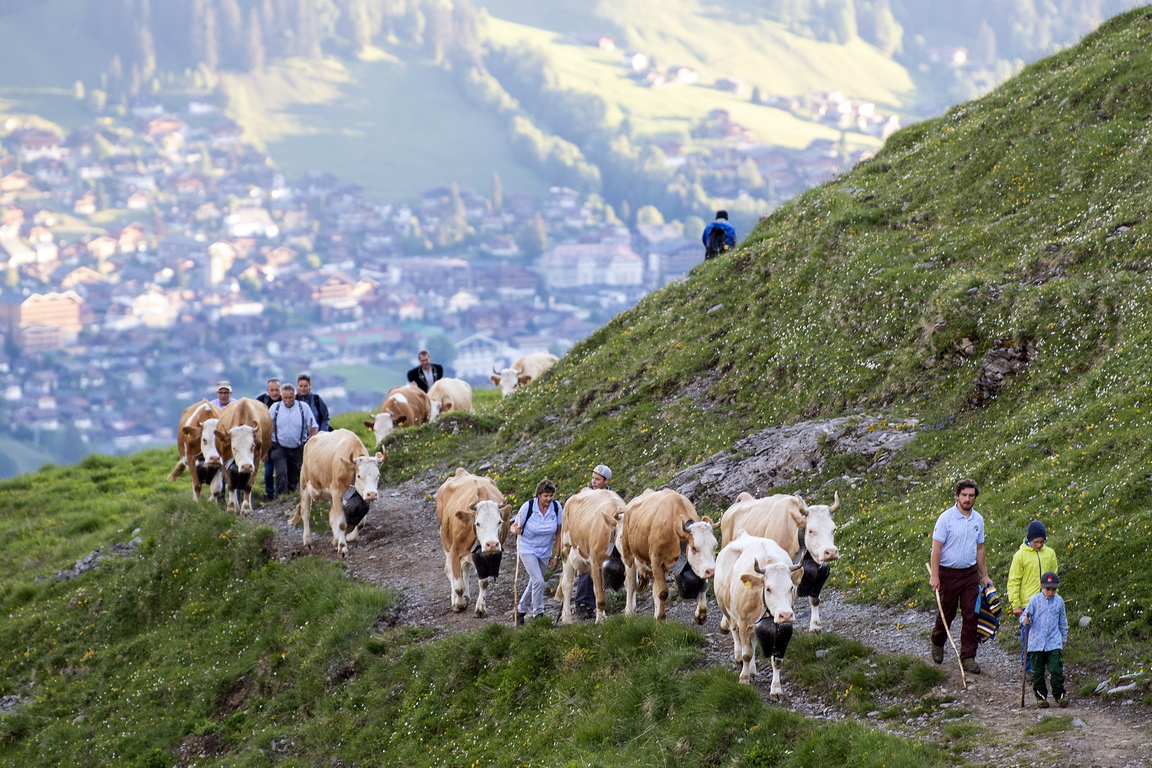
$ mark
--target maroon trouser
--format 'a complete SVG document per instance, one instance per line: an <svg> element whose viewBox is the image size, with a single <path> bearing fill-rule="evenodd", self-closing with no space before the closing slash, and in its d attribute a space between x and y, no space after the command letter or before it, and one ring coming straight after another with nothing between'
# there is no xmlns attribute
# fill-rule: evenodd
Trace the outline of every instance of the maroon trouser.
<svg viewBox="0 0 1152 768"><path fill-rule="evenodd" d="M959 606L962 618L962 629L960 639L960 658L976 658L978 642L976 611L976 603L979 590L979 572L976 565L963 569L957 569L939 566L940 585L939 594L943 610L943 619L938 615L931 636L931 642L937 646L944 646L947 641L946 626L950 627Z"/></svg>

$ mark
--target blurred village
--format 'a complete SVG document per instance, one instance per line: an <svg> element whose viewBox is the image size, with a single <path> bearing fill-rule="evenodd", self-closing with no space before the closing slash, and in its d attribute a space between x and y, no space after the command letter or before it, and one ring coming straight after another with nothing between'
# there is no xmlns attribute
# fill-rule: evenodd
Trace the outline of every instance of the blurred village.
<svg viewBox="0 0 1152 768"><path fill-rule="evenodd" d="M0 300L0 409L4 431L66 463L91 452L124 453L149 444L172 444L180 408L212 393L214 382L228 377L241 397L260 393L268 376L292 377L307 370L334 413L375 408L424 346L453 375L489 387L488 374L523 353L547 349L559 355L650 291L682 277L704 258L699 232L711 210L682 222L664 222L658 210L616 213L598 197L555 186L543 198L503 193L498 175L483 193L454 185L430 188L411 203L372 203L355 187L321 171L288 181L265 153L243 143L241 130L212 98L189 98L177 105L144 94L126 104L119 115L67 133L10 119L0 127L0 262L5 278ZM777 202L833 177L859 158L824 140L796 153L761 144L724 114L713 114L704 129L720 133L706 161L720 181L708 193L718 199L740 197L740 180L752 175L771 185ZM665 145L669 163L684 162L681 152Z"/></svg>

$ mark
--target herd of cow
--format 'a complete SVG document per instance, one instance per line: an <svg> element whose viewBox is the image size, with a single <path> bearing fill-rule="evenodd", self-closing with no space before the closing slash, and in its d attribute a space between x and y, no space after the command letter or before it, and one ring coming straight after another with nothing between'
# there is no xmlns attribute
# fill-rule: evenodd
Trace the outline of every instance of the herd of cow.
<svg viewBox="0 0 1152 768"><path fill-rule="evenodd" d="M771 694L780 695L779 666L792 631L794 597L808 597L811 605L810 632L821 632L818 595L837 556L833 517L840 504L808 506L799 496L779 495L757 499L743 492L716 523L698 515L690 499L675 491L649 489L628 503L612 490L586 490L569 498L564 507L561 546L564 567L555 597L562 602L561 623L572 623L573 579L577 572L590 572L595 594L597 623L606 619L606 589L626 589L625 616L636 615L637 593L651 582L656 619L664 619L671 573L682 597L696 600L695 619L700 625L707 619L707 579L712 578L723 631L732 633L741 683L757 674L755 636L763 656L772 658ZM272 426L268 408L256 400L241 397L222 410L205 400L184 409L178 431L180 458L168 479L175 480L191 467L194 499L200 500L202 487L209 483L215 499L226 497L228 510L250 514L252 486L271 443ZM475 564L478 586L474 612L480 618L487 613L486 591L497 570L514 512L492 479L458 469L436 491L436 509L453 611L463 611L471 599L470 572ZM291 523L303 522L303 544L311 549L310 512L314 500L331 499L329 519L335 551L345 556L370 503L378 497L379 468L386 457L382 449L370 456L362 440L348 429L313 435L305 444L300 479L300 499ZM365 424L373 429L378 446L392 429L422 424L452 410L471 410L471 387L459 379L440 379L425 393L413 384L391 389L379 409ZM491 377L507 396L555 362L555 356L537 352Z"/></svg>

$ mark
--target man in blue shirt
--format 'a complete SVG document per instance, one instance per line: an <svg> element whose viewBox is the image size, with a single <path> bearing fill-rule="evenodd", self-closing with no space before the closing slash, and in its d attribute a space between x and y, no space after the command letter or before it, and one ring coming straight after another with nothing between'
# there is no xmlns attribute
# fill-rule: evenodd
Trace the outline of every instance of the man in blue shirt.
<svg viewBox="0 0 1152 768"><path fill-rule="evenodd" d="M976 613L977 595L981 585L994 586L986 568L984 547L985 529L983 517L974 508L974 502L980 491L974 480L964 479L957 483L955 490L956 504L940 514L933 531L930 565L932 590L939 593L943 616L938 615L931 636L932 660L942 664L947 631L959 607L962 617L961 646L960 653L963 670L973 674L980 674L980 668L975 659L978 645L978 627Z"/></svg>
<svg viewBox="0 0 1152 768"><path fill-rule="evenodd" d="M308 404L297 401L295 387L287 382L281 386L281 400L269 409L273 424L273 437L268 459L275 464L275 491L278 496L298 489L305 441L318 431L318 424Z"/></svg>
<svg viewBox="0 0 1152 768"><path fill-rule="evenodd" d="M716 220L705 227L702 236L702 241L706 249L705 260L711 259L723 252L734 248L736 244L736 236L734 227L728 221L728 214L726 210L718 210L716 214ZM719 247L712 240L712 234L714 229L719 229L723 235L723 244Z"/></svg>

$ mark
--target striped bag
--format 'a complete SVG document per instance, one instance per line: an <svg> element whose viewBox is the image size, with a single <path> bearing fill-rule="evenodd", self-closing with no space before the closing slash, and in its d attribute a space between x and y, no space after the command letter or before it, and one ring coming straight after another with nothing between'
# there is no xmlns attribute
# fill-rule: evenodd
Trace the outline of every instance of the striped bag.
<svg viewBox="0 0 1152 768"><path fill-rule="evenodd" d="M990 586L984 586L978 593L976 607L978 639L980 644L986 643L995 637L999 628L1001 612L1000 598L996 589Z"/></svg>

